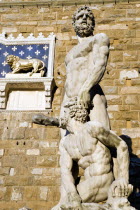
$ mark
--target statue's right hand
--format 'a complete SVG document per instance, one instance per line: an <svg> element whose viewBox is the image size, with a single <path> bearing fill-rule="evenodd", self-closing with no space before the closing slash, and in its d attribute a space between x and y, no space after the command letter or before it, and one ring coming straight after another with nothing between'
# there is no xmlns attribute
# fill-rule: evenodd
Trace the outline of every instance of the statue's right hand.
<svg viewBox="0 0 140 210"><path fill-rule="evenodd" d="M86 91L80 91L80 92L77 99L77 104L82 106L84 108L88 108L88 105L90 101L90 96L88 92Z"/></svg>

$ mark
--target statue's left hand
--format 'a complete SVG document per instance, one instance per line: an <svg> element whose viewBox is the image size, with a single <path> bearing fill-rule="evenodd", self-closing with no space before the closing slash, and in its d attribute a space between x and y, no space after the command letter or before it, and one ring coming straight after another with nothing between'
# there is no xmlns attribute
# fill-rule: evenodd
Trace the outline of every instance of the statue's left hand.
<svg viewBox="0 0 140 210"><path fill-rule="evenodd" d="M131 194L133 190L133 186L130 184L128 184L128 181L124 178L119 178L113 182L111 186L111 193L113 197L127 197Z"/></svg>

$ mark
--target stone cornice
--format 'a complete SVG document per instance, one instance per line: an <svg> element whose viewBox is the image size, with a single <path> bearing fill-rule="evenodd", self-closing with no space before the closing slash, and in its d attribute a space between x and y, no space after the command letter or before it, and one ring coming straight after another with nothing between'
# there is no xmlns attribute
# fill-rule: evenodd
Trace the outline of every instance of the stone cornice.
<svg viewBox="0 0 140 210"><path fill-rule="evenodd" d="M116 3L132 3L134 2L139 3L139 0L75 0L77 1L73 0L57 0L59 1L55 0L45 0L47 1L40 0L42 1L37 0L35 1L23 1L25 2L21 1L14 1L0 2L0 7L4 7L21 6L62 6L75 5L88 4L86 5L93 4L101 4L114 3L118 4Z"/></svg>

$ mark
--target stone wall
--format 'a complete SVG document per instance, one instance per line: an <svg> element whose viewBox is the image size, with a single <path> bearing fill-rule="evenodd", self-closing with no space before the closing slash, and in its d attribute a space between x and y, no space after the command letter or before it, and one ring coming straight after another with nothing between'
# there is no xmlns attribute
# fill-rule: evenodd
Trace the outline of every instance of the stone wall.
<svg viewBox="0 0 140 210"><path fill-rule="evenodd" d="M58 202L59 198L59 191L60 179L58 145L60 140L59 129L55 127L46 127L32 124L31 119L34 112L8 112L5 111L0 113L0 208L2 210L16 210L24 206L37 210L48 210ZM140 157L140 103L140 80L139 76L140 66L140 5L139 1L127 3L126 1L117 3L105 3L103 4L88 4L92 9L94 13L96 22L95 33L106 33L110 38L111 43L109 60L107 70L101 83L103 89L108 101L108 109L111 121L111 128L119 135L128 135L130 140L132 139L132 152ZM82 1L75 1L79 3L65 6L65 4L60 3L56 6L52 4L41 6L33 5L13 6L11 0L11 7L7 5L0 7L0 32L5 32L8 36L11 32L15 36L22 32L25 37L32 33L36 36L41 32L47 37L51 31L55 33L57 38L56 41L55 60L54 73L55 82L57 87L55 91L52 106L52 111L43 113L52 116L58 116L63 95L65 76L64 58L66 54L77 42L76 37L71 24L71 19L72 15Z"/></svg>

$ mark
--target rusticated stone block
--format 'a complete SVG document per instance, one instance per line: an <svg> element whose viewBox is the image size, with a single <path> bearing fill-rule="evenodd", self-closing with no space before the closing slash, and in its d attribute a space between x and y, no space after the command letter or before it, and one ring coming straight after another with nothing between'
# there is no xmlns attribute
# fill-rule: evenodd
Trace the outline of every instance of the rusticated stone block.
<svg viewBox="0 0 140 210"><path fill-rule="evenodd" d="M28 149L26 153L28 155L40 155L40 150L38 149Z"/></svg>
<svg viewBox="0 0 140 210"><path fill-rule="evenodd" d="M122 134L127 135L132 138L140 138L140 128L132 128L128 129L124 128L123 130L122 128Z"/></svg>
<svg viewBox="0 0 140 210"><path fill-rule="evenodd" d="M114 120L116 121L112 121L111 125L111 129L114 130L115 130L117 126L117 128L122 128L126 127L126 121L124 120L116 120L118 121Z"/></svg>
<svg viewBox="0 0 140 210"><path fill-rule="evenodd" d="M117 105L111 105L109 106L108 106L107 110L110 111L119 111L119 106Z"/></svg>
<svg viewBox="0 0 140 210"><path fill-rule="evenodd" d="M110 105L118 105L122 104L122 100L121 96L117 95L108 95L106 96L107 100L107 103Z"/></svg>
<svg viewBox="0 0 140 210"><path fill-rule="evenodd" d="M61 198L60 197L59 187L52 186L52 188L51 186L48 192L48 200L53 201L53 203Z"/></svg>
<svg viewBox="0 0 140 210"><path fill-rule="evenodd" d="M135 105L139 104L140 96L136 95L128 95L124 97L123 100L125 104L130 105Z"/></svg>
<svg viewBox="0 0 140 210"><path fill-rule="evenodd" d="M24 133L24 138L27 139L33 139L31 140L35 139L39 139L39 132L36 132L39 130L32 128L27 128ZM41 132L40 134L42 134Z"/></svg>
<svg viewBox="0 0 140 210"><path fill-rule="evenodd" d="M43 186L41 187L40 188L40 200L47 200L48 196L48 187L44 186Z"/></svg>
<svg viewBox="0 0 140 210"><path fill-rule="evenodd" d="M0 167L0 175L4 176L9 174L10 168L8 167Z"/></svg>
<svg viewBox="0 0 140 210"><path fill-rule="evenodd" d="M121 89L121 93L124 94L139 94L140 92L140 87L134 86L136 87L133 86L131 87L122 87Z"/></svg>
<svg viewBox="0 0 140 210"><path fill-rule="evenodd" d="M129 50L128 52L124 52L123 54L125 61L133 61L137 60L138 56L137 52L133 52L133 54L131 50L129 53Z"/></svg>
<svg viewBox="0 0 140 210"><path fill-rule="evenodd" d="M43 155L50 156L52 156L53 154L53 156L59 153L58 152L56 149L57 148L51 148L43 149L45 148L41 149L40 148L40 153L43 157Z"/></svg>
<svg viewBox="0 0 140 210"><path fill-rule="evenodd" d="M140 85L140 81L139 78L137 79L133 79L131 80L132 86L136 86Z"/></svg>
<svg viewBox="0 0 140 210"><path fill-rule="evenodd" d="M14 175L16 176L6 176L5 179L5 185L8 186L28 186L33 185L33 183L34 179L32 178L34 178L32 174L32 177L31 175L29 176L25 175L27 176L23 175L25 176L21 175L20 176Z"/></svg>
<svg viewBox="0 0 140 210"><path fill-rule="evenodd" d="M10 156L4 156L2 159L2 166L5 167L3 166L8 167L14 167L18 165L20 161L20 157L19 159L18 155L12 155Z"/></svg>
<svg viewBox="0 0 140 210"><path fill-rule="evenodd" d="M17 32L17 28L15 27L2 27L2 32L9 33Z"/></svg>
<svg viewBox="0 0 140 210"><path fill-rule="evenodd" d="M101 87L106 86L113 86L113 80L102 80L100 83Z"/></svg>
<svg viewBox="0 0 140 210"><path fill-rule="evenodd" d="M0 156L3 156L4 154L4 149L0 149Z"/></svg>
<svg viewBox="0 0 140 210"><path fill-rule="evenodd" d="M12 130L6 127L4 130L2 137L3 140L12 139L24 139L25 137L25 128L13 128Z"/></svg>
<svg viewBox="0 0 140 210"><path fill-rule="evenodd" d="M22 194L24 193L22 193L23 189L18 187L14 187L12 190L11 200L16 201L22 200L23 196Z"/></svg>
<svg viewBox="0 0 140 210"><path fill-rule="evenodd" d="M107 87L103 87L103 92L104 90L105 95L110 95L119 93L118 92L118 87L110 86L105 86Z"/></svg>
<svg viewBox="0 0 140 210"><path fill-rule="evenodd" d="M140 127L140 121L138 120L133 120L131 121L132 125L132 128L135 128Z"/></svg>
<svg viewBox="0 0 140 210"><path fill-rule="evenodd" d="M8 148L10 149L5 149L5 155L9 156L8 155L10 156L11 155L24 155L25 153L25 149L19 148L21 149L17 148Z"/></svg>
<svg viewBox="0 0 140 210"><path fill-rule="evenodd" d="M39 189L38 187L34 186L26 186L24 189L23 199L27 201L29 200L32 201L36 201L38 199Z"/></svg>
<svg viewBox="0 0 140 210"><path fill-rule="evenodd" d="M128 105L120 105L119 108L120 111L129 111L130 110L130 106Z"/></svg>
<svg viewBox="0 0 140 210"><path fill-rule="evenodd" d="M21 26L19 25L28 26L36 26L38 22L36 21L29 21L31 22L27 21L20 21L15 23L17 24L15 25Z"/></svg>
<svg viewBox="0 0 140 210"><path fill-rule="evenodd" d="M4 200L6 191L6 187L0 187L0 199L1 201Z"/></svg>
<svg viewBox="0 0 140 210"><path fill-rule="evenodd" d="M64 33L57 33L56 35L59 41L60 40L70 40L70 35L67 33L62 34Z"/></svg>
<svg viewBox="0 0 140 210"><path fill-rule="evenodd" d="M19 125L19 127L31 127L31 124L28 122L20 122Z"/></svg>
<svg viewBox="0 0 140 210"><path fill-rule="evenodd" d="M59 138L60 132L59 128L53 127L49 127L48 125L47 130L47 134L46 139L58 139Z"/></svg>
<svg viewBox="0 0 140 210"><path fill-rule="evenodd" d="M43 171L43 169L41 168L35 168L30 172L33 174L38 175L42 175Z"/></svg>
<svg viewBox="0 0 140 210"><path fill-rule="evenodd" d="M37 165L39 166L50 167L54 167L58 166L58 158L55 156L47 156L43 155L45 156L41 156L37 158Z"/></svg>
<svg viewBox="0 0 140 210"><path fill-rule="evenodd" d="M111 62L122 62L123 60L123 52L121 51L119 52L111 52Z"/></svg>
<svg viewBox="0 0 140 210"><path fill-rule="evenodd" d="M58 185L58 180L55 180L57 179L51 176L50 177L48 176L37 176L37 175L33 177L34 179L34 185L37 186L54 186Z"/></svg>
<svg viewBox="0 0 140 210"><path fill-rule="evenodd" d="M11 175L9 176L13 176L17 173L15 173L15 169L14 168L10 168L9 174Z"/></svg>
<svg viewBox="0 0 140 210"><path fill-rule="evenodd" d="M131 106L131 110L135 110L139 111L140 109L140 104L136 104L138 105L133 105Z"/></svg>
<svg viewBox="0 0 140 210"><path fill-rule="evenodd" d="M123 111L118 113L114 113L114 119L117 120L138 120L138 112L135 111L123 112Z"/></svg>
<svg viewBox="0 0 140 210"><path fill-rule="evenodd" d="M21 15L17 14L3 14L2 17L2 21L6 21L4 22L8 21L7 22L14 21L18 21L21 20L19 21L23 20L25 21L29 18L29 14L19 14Z"/></svg>
<svg viewBox="0 0 140 210"><path fill-rule="evenodd" d="M124 70L120 72L120 80L127 79L137 78L139 75L137 70L133 70L127 71L128 70Z"/></svg>

